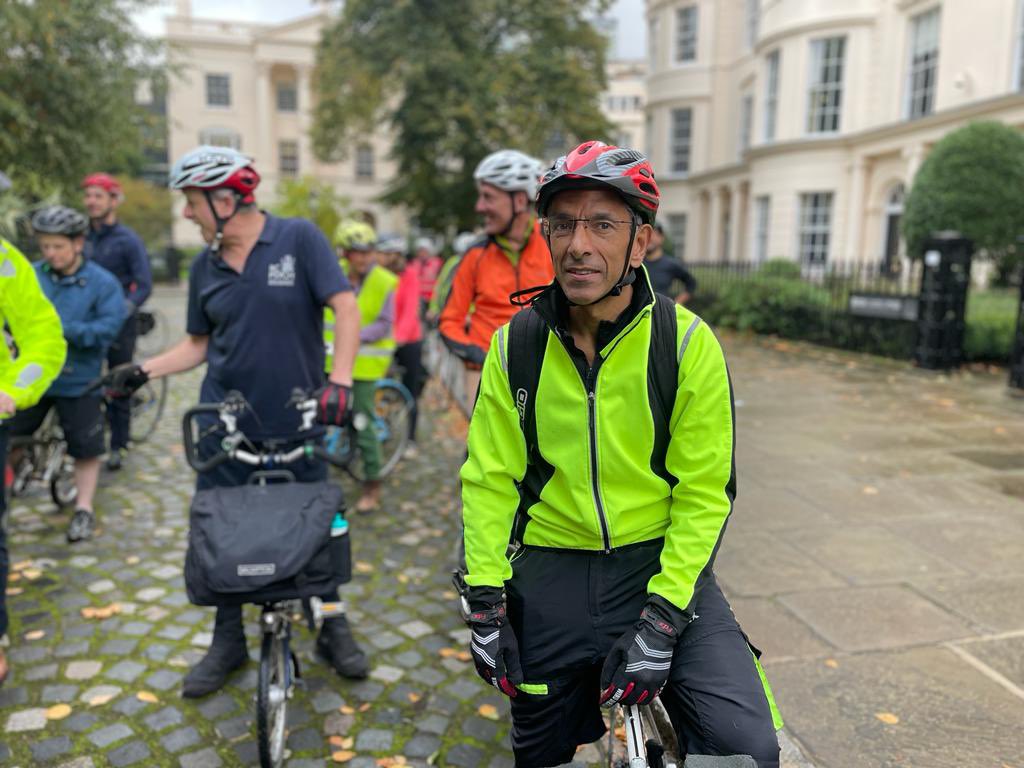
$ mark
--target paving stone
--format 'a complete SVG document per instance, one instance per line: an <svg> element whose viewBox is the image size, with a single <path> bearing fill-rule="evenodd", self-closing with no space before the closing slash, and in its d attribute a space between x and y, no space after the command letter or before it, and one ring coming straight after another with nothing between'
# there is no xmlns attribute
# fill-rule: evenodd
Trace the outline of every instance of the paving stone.
<svg viewBox="0 0 1024 768"><path fill-rule="evenodd" d="M67 666L64 674L68 679L77 680L84 680L92 678L99 673L102 668L102 662L96 661L72 661Z"/></svg>
<svg viewBox="0 0 1024 768"><path fill-rule="evenodd" d="M402 754L409 758L425 758L435 753L440 747L441 741L437 736L429 734L419 733L405 743L402 749Z"/></svg>
<svg viewBox="0 0 1024 768"><path fill-rule="evenodd" d="M405 674L403 670L387 665L381 665L372 669L369 677L387 683L394 683L401 679Z"/></svg>
<svg viewBox="0 0 1024 768"><path fill-rule="evenodd" d="M57 647L53 654L58 658L72 658L81 656L87 653L90 643L86 640L79 640L81 641L66 642Z"/></svg>
<svg viewBox="0 0 1024 768"><path fill-rule="evenodd" d="M333 691L323 691L315 695L312 701L313 710L318 714L322 714L339 709L345 703L343 698Z"/></svg>
<svg viewBox="0 0 1024 768"><path fill-rule="evenodd" d="M356 734L355 749L358 751L385 751L390 749L393 741L393 732L379 729L365 729Z"/></svg>
<svg viewBox="0 0 1024 768"><path fill-rule="evenodd" d="M183 638L191 631L189 628L172 624L161 627L156 633L157 636L164 639L173 640L179 640Z"/></svg>
<svg viewBox="0 0 1024 768"><path fill-rule="evenodd" d="M436 735L442 735L447 731L449 724L449 720L439 715L431 715L419 721L417 725L419 729L428 733Z"/></svg>
<svg viewBox="0 0 1024 768"><path fill-rule="evenodd" d="M144 602L151 602L164 596L168 591L162 587L150 587L137 592L135 596L137 600Z"/></svg>
<svg viewBox="0 0 1024 768"><path fill-rule="evenodd" d="M12 733L39 730L45 727L47 722L45 713L45 709L37 708L13 713L9 715L5 727L5 732Z"/></svg>
<svg viewBox="0 0 1024 768"><path fill-rule="evenodd" d="M146 678L145 682L148 687L161 691L167 690L175 686L180 682L184 675L171 669L161 669Z"/></svg>
<svg viewBox="0 0 1024 768"><path fill-rule="evenodd" d="M168 565L163 565L153 570L151 574L153 577L164 580L170 579L181 574L181 568L176 566Z"/></svg>
<svg viewBox="0 0 1024 768"><path fill-rule="evenodd" d="M79 711L74 713L60 723L60 728L69 729L75 732L82 732L87 730L97 723L99 719L96 715L89 712L83 712Z"/></svg>
<svg viewBox="0 0 1024 768"><path fill-rule="evenodd" d="M62 763L56 768L94 768L94 763L91 757L78 757L68 762Z"/></svg>
<svg viewBox="0 0 1024 768"><path fill-rule="evenodd" d="M41 661L49 656L50 652L47 648L40 646L23 645L10 649L8 655L11 660L20 664L27 664Z"/></svg>
<svg viewBox="0 0 1024 768"><path fill-rule="evenodd" d="M141 621L132 621L124 624L121 628L121 632L127 635L139 637L147 635L152 631L153 627L152 623Z"/></svg>
<svg viewBox="0 0 1024 768"><path fill-rule="evenodd" d="M402 625L398 627L399 631L408 636L414 639L420 638L433 633L436 630L424 621L416 620Z"/></svg>
<svg viewBox="0 0 1024 768"><path fill-rule="evenodd" d="M0 709L8 709L28 703L28 691L23 686L8 686L0 689Z"/></svg>
<svg viewBox="0 0 1024 768"><path fill-rule="evenodd" d="M168 610L159 606L151 605L140 612L141 616L151 622L158 622L171 614Z"/></svg>
<svg viewBox="0 0 1024 768"><path fill-rule="evenodd" d="M192 645L199 648L208 648L212 642L212 632L203 631L195 634L191 641Z"/></svg>
<svg viewBox="0 0 1024 768"><path fill-rule="evenodd" d="M324 743L322 737L315 729L309 728L297 731L289 735L287 744L290 749L298 752L305 751L318 750L322 749Z"/></svg>
<svg viewBox="0 0 1024 768"><path fill-rule="evenodd" d="M133 682L146 670L146 666L137 662L129 660L123 660L110 667L105 673L105 677L127 683Z"/></svg>
<svg viewBox="0 0 1024 768"><path fill-rule="evenodd" d="M129 695L121 699L113 705L113 710L131 719L135 715L151 706L150 703L141 700L135 695Z"/></svg>
<svg viewBox="0 0 1024 768"><path fill-rule="evenodd" d="M109 592L116 589L116 584L112 581L108 579L104 579L92 583L88 585L87 590L93 594L101 594Z"/></svg>
<svg viewBox="0 0 1024 768"><path fill-rule="evenodd" d="M70 738L66 736L59 736L30 744L30 747L34 760L42 762L49 761L72 750L73 746Z"/></svg>
<svg viewBox="0 0 1024 768"><path fill-rule="evenodd" d="M155 643L146 647L143 651L143 655L148 659L155 661L162 662L166 661L173 649L167 645L159 643Z"/></svg>
<svg viewBox="0 0 1024 768"><path fill-rule="evenodd" d="M480 694L481 690L481 683L476 679L461 678L447 686L447 690L453 695L461 699L466 700L471 698Z"/></svg>
<svg viewBox="0 0 1024 768"><path fill-rule="evenodd" d="M403 667L409 669L409 668L420 667L423 665L423 658L421 654L414 650L409 650L393 656L391 660Z"/></svg>
<svg viewBox="0 0 1024 768"><path fill-rule="evenodd" d="M133 741L118 748L108 753L107 758L111 765L115 768L121 768L124 766L133 765L148 759L150 755L149 749L145 743L141 741Z"/></svg>
<svg viewBox="0 0 1024 768"><path fill-rule="evenodd" d="M40 696L40 702L46 704L52 704L73 701L79 689L77 685L45 685Z"/></svg>
<svg viewBox="0 0 1024 768"><path fill-rule="evenodd" d="M89 733L87 737L92 744L102 749L116 742L120 741L133 735L132 729L123 723L117 723Z"/></svg>
<svg viewBox="0 0 1024 768"><path fill-rule="evenodd" d="M333 712L324 719L324 724L323 728L325 735L329 736L336 735L343 736L349 734L352 728L355 718L351 715L338 712Z"/></svg>
<svg viewBox="0 0 1024 768"><path fill-rule="evenodd" d="M93 556L83 555L76 555L68 560L69 565L79 569L89 568L90 567L98 562L97 558Z"/></svg>
<svg viewBox="0 0 1024 768"><path fill-rule="evenodd" d="M209 699L198 706L198 709L203 716L208 719L215 719L227 714L235 711L238 707L237 702L229 695L225 693L221 693Z"/></svg>
<svg viewBox="0 0 1024 768"><path fill-rule="evenodd" d="M103 655L122 656L132 653L138 645L138 640L134 638L114 638L105 642L100 648L99 653Z"/></svg>
<svg viewBox="0 0 1024 768"><path fill-rule="evenodd" d="M213 748L208 748L203 750L181 756L179 763L180 768L219 768L223 764L221 759ZM289 764L294 765L293 761Z"/></svg>
<svg viewBox="0 0 1024 768"><path fill-rule="evenodd" d="M21 673L21 677L28 682L36 682L49 679L56 677L58 667L56 663L51 663L28 668Z"/></svg>
<svg viewBox="0 0 1024 768"><path fill-rule="evenodd" d="M108 685L99 685L88 689L79 697L82 702L89 703L98 698L104 698L111 699L118 695L121 691L120 687Z"/></svg>
<svg viewBox="0 0 1024 768"><path fill-rule="evenodd" d="M416 682L429 688L433 688L437 686L442 682L447 679L448 676L431 667L425 667L418 669L415 675Z"/></svg>
<svg viewBox="0 0 1024 768"><path fill-rule="evenodd" d="M251 722L249 717L245 716L238 716L240 717L231 718L217 722L215 728L218 734L223 738L232 741L250 732L251 728Z"/></svg>
<svg viewBox="0 0 1024 768"><path fill-rule="evenodd" d="M463 768L477 768L483 761L484 753L478 748L472 745L460 743L448 750L445 756L446 764Z"/></svg>
<svg viewBox="0 0 1024 768"><path fill-rule="evenodd" d="M161 745L170 752L178 752L199 743L200 739L198 732L194 727L189 726L169 733L160 739Z"/></svg>
<svg viewBox="0 0 1024 768"><path fill-rule="evenodd" d="M152 731L160 731L172 726L180 724L183 719L182 713L171 705L166 707L145 717L143 721L148 729Z"/></svg>
<svg viewBox="0 0 1024 768"><path fill-rule="evenodd" d="M464 733L479 741L486 743L494 740L498 731L498 723L478 717L471 717L461 723L461 727Z"/></svg>
<svg viewBox="0 0 1024 768"><path fill-rule="evenodd" d="M394 633L387 631L375 633L371 636L371 641L374 646L381 650L387 650L403 643L405 639Z"/></svg>

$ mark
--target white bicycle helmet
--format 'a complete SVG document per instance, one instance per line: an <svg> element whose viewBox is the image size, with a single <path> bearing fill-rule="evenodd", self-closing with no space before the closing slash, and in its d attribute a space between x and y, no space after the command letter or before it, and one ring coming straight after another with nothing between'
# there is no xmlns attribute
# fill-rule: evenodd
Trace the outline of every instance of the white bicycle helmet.
<svg viewBox="0 0 1024 768"><path fill-rule="evenodd" d="M488 155L478 165L474 173L474 181L487 183L508 192L524 191L531 202L535 199L540 175L543 170L541 162L517 150L503 149Z"/></svg>
<svg viewBox="0 0 1024 768"><path fill-rule="evenodd" d="M232 148L203 145L188 152L177 160L170 173L169 187L173 189L198 188L208 190L220 188L232 189L241 196L240 202L245 205L254 201L253 193L260 181L259 175L252 166L253 159Z"/></svg>
<svg viewBox="0 0 1024 768"><path fill-rule="evenodd" d="M455 255L461 256L475 243L479 240L481 240L481 236L473 232L466 231L460 233L454 238L452 246Z"/></svg>

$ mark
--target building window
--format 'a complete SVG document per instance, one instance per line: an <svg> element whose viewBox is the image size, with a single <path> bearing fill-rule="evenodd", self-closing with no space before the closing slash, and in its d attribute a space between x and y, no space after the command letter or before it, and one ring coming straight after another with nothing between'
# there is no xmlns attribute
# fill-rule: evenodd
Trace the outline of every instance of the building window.
<svg viewBox="0 0 1024 768"><path fill-rule="evenodd" d="M753 252L752 257L755 262L760 263L767 260L770 219L770 196L758 196L755 200L755 228L753 242Z"/></svg>
<svg viewBox="0 0 1024 768"><path fill-rule="evenodd" d="M799 256L802 263L808 265L824 265L828 259L832 212L833 192L814 192L800 195L799 246Z"/></svg>
<svg viewBox="0 0 1024 768"><path fill-rule="evenodd" d="M658 38L659 26L657 16L652 16L649 21L648 26L648 43L649 63L652 70L657 68L658 62Z"/></svg>
<svg viewBox="0 0 1024 768"><path fill-rule="evenodd" d="M199 132L199 143L203 145L208 145L222 147L229 147L237 150L241 150L241 137L236 131L225 128L207 128Z"/></svg>
<svg viewBox="0 0 1024 768"><path fill-rule="evenodd" d="M777 118L780 60L780 51L776 50L766 57L765 91L764 98L764 141L769 142L774 141L776 133L776 116Z"/></svg>
<svg viewBox="0 0 1024 768"><path fill-rule="evenodd" d="M370 145L362 144L357 147L355 158L355 175L357 179L373 179L374 175L374 156L373 149Z"/></svg>
<svg viewBox="0 0 1024 768"><path fill-rule="evenodd" d="M759 30L759 24L760 0L746 0L746 14L745 41L747 49L753 49L756 43Z"/></svg>
<svg viewBox="0 0 1024 768"><path fill-rule="evenodd" d="M909 119L915 119L933 113L939 49L939 30L940 10L936 8L928 12L918 15L911 20L911 44L908 78L908 99L907 114Z"/></svg>
<svg viewBox="0 0 1024 768"><path fill-rule="evenodd" d="M752 95L744 95L741 100L740 111L739 153L741 157L750 148L754 101Z"/></svg>
<svg viewBox="0 0 1024 768"><path fill-rule="evenodd" d="M206 74L206 102L207 106L216 106L229 107L231 104L230 91L230 76L226 74Z"/></svg>
<svg viewBox="0 0 1024 768"><path fill-rule="evenodd" d="M676 40L675 61L680 62L691 62L697 59L697 39L698 7L693 5L677 9L676 16Z"/></svg>
<svg viewBox="0 0 1024 768"><path fill-rule="evenodd" d="M294 176L298 175L299 169L299 146L297 141L293 140L283 140L279 142L279 171L282 176Z"/></svg>
<svg viewBox="0 0 1024 768"><path fill-rule="evenodd" d="M278 82L276 88L277 111L282 112L296 112L298 108L297 99L297 85L293 82Z"/></svg>
<svg viewBox="0 0 1024 768"><path fill-rule="evenodd" d="M669 214L668 219L667 233L672 249L672 255L680 261L684 260L686 249L687 227L688 221L687 214Z"/></svg>
<svg viewBox="0 0 1024 768"><path fill-rule="evenodd" d="M684 175L689 173L690 167L691 142L692 134L692 108L687 108L672 109L671 114L672 121L670 153L670 161L671 173Z"/></svg>
<svg viewBox="0 0 1024 768"><path fill-rule="evenodd" d="M835 37L811 41L811 56L812 65L810 81L807 126L807 133L828 133L838 131L840 126L843 70L846 37Z"/></svg>

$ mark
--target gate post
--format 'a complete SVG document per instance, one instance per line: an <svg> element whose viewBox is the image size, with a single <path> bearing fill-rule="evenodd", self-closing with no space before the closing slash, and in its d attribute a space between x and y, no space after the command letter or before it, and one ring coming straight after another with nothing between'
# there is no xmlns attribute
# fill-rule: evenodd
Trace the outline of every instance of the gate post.
<svg viewBox="0 0 1024 768"><path fill-rule="evenodd" d="M1009 383L1010 387L1024 390L1024 275L1022 275L1019 295L1016 331L1010 357L1010 370Z"/></svg>
<svg viewBox="0 0 1024 768"><path fill-rule="evenodd" d="M967 294L970 283L970 271L974 243L957 232L936 232L925 242L923 258L924 263L919 304L918 337L915 352L915 362L923 368L946 370L957 367L962 363Z"/></svg>

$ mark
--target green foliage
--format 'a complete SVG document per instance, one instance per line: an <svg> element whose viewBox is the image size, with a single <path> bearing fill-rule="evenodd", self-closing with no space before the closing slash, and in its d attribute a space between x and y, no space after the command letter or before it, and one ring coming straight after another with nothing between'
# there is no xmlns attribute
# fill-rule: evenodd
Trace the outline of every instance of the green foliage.
<svg viewBox="0 0 1024 768"><path fill-rule="evenodd" d="M149 3L138 0L9 0L0 3L0 28L3 32L0 61L0 166L11 178L19 195L34 201L46 196L55 185L71 200L83 174L96 169L119 172L136 170L141 159L143 125L158 119L134 103L135 87L141 78L155 75L149 63L159 58L159 44L144 37L131 22L131 12Z"/></svg>
<svg viewBox="0 0 1024 768"><path fill-rule="evenodd" d="M968 294L964 347L966 360L977 361L1004 362L1008 360L1017 322L1019 290L1007 290L973 291Z"/></svg>
<svg viewBox="0 0 1024 768"><path fill-rule="evenodd" d="M383 198L391 204L407 205L422 226L436 230L468 229L475 223L473 169L487 153L503 147L513 147L540 156L569 149L576 139L608 137L612 129L600 110L599 97L605 85L605 38L589 20L608 5L607 0L449 0L443 4L421 0L348 0L337 22L325 29L319 47L316 80L317 105L312 133L317 154L324 159L340 160L352 150L356 136L389 127L394 137L393 158L397 163L396 179Z"/></svg>
<svg viewBox="0 0 1024 768"><path fill-rule="evenodd" d="M972 240L977 248L1001 263L1014 260L1017 236L1024 233L1024 137L1018 129L997 122L977 122L953 132L939 141L921 167L906 201L902 227L910 256L920 257L926 240L934 230L956 230Z"/></svg>
<svg viewBox="0 0 1024 768"><path fill-rule="evenodd" d="M761 275L792 279L799 279L801 276L801 268L799 264L793 260L782 258L773 258L765 261L758 270Z"/></svg>
<svg viewBox="0 0 1024 768"><path fill-rule="evenodd" d="M348 200L337 192L331 184L306 176L299 179L283 181L279 186L278 201L273 210L277 215L289 217L301 217L313 221L330 241L339 222L345 215L348 208Z"/></svg>
<svg viewBox="0 0 1024 768"><path fill-rule="evenodd" d="M165 247L169 241L173 215L172 208L172 196L170 190L143 180L120 178L125 197L117 212L120 221L137 232L144 242L149 252L153 253Z"/></svg>

